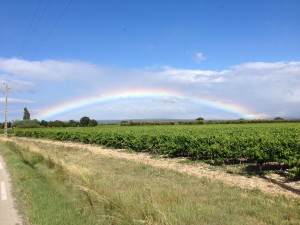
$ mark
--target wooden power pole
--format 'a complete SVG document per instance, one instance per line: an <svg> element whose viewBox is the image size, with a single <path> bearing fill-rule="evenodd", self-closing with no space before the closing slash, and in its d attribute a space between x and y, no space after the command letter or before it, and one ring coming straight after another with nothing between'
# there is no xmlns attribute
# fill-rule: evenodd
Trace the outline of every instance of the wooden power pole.
<svg viewBox="0 0 300 225"><path fill-rule="evenodd" d="M5 117L4 132L4 136L7 137L8 137L7 123L8 115L8 86L9 85L5 84Z"/></svg>

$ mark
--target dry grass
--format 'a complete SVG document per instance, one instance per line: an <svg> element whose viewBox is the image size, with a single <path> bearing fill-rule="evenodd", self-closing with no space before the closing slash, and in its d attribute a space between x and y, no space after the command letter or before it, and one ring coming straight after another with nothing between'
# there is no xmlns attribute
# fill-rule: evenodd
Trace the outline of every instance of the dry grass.
<svg viewBox="0 0 300 225"><path fill-rule="evenodd" d="M235 169L231 166L227 168L221 167L211 166L207 164L199 162L195 163L186 163L186 159L180 159L176 158L172 159L168 158L163 158L159 156L155 157L146 153L141 153L131 152L131 154L124 150L115 150L105 149L98 146L87 145L79 143L53 141L37 139L23 138L17 137L19 138L10 138L16 142L24 144L29 143L47 144L57 148L64 147L66 150L74 148L80 149L84 152L93 152L93 153L101 156L128 160L153 166L159 168L167 169L201 178L211 179L225 183L232 186L236 186L245 189L257 189L265 193L276 195L284 195L290 197L300 198L300 195L290 190L295 190L300 192L300 181L293 181L285 180L281 177L275 174L267 174L265 177L240 175L237 172L233 173L227 173L228 169L231 171ZM271 183L270 180L276 181ZM32 150L36 150L34 146Z"/></svg>
<svg viewBox="0 0 300 225"><path fill-rule="evenodd" d="M267 195L255 190L248 190L230 186L223 183L202 177L188 176L184 173L175 172L165 168L157 168L142 163L137 160L133 161L117 158L110 154L96 154L92 151L88 151L84 148L72 147L65 145L56 145L51 142L36 142L19 139L17 145L22 155L35 170L39 174L48 181L49 185L53 186L58 195L74 205L78 214L90 220L87 224L300 224L300 203L298 199ZM121 154L134 155L125 153Z"/></svg>

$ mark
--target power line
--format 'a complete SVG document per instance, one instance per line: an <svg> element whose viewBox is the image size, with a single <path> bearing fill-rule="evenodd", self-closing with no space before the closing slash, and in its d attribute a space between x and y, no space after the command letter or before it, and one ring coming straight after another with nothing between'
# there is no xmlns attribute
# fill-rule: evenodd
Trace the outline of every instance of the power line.
<svg viewBox="0 0 300 225"><path fill-rule="evenodd" d="M37 46L36 52L41 48L48 38L57 25L60 21L70 6L73 0L69 0L69 1L57 19L54 24L48 32L38 47Z"/></svg>
<svg viewBox="0 0 300 225"><path fill-rule="evenodd" d="M18 56L21 56L25 47L25 46L30 40L29 33L30 35L31 28L32 30L34 20L37 14L38 10L40 6L41 0L39 0L39 1L36 8L32 18L30 24L28 28L23 42L19 52Z"/></svg>
<svg viewBox="0 0 300 225"><path fill-rule="evenodd" d="M46 10L47 12L48 7L52 1L53 0L49 0L45 6L44 9L40 15L40 18L39 16L38 20L29 36L29 41L30 39L38 26L41 20L45 14Z"/></svg>
<svg viewBox="0 0 300 225"><path fill-rule="evenodd" d="M18 62L18 58L21 57L22 54L26 46L29 42L38 25L43 17L49 5L52 0L48 1L34 26L33 25L35 18L40 7L41 1L42 0L39 0L39 1L36 8L32 18L29 26L26 33L24 40L18 53L17 59L16 59L14 64L7 82L10 80L14 73L15 68Z"/></svg>
<svg viewBox="0 0 300 225"><path fill-rule="evenodd" d="M21 57L23 51L28 43L35 32L38 26L45 14L52 0L49 0L46 4L36 23L34 25L34 21L38 13L37 13L40 7L41 1L42 0L39 0L38 4L35 11L30 23L30 25L28 29L24 40L20 49L18 57ZM33 58L35 54L44 44L47 40L50 35L53 31L64 15L70 6L73 0L69 0L64 8L53 25L49 30L44 38L40 43L31 57L32 58ZM7 82L10 80L14 73L15 68L18 63L18 59L16 59Z"/></svg>
<svg viewBox="0 0 300 225"><path fill-rule="evenodd" d="M4 134L6 138L8 135L7 129L8 111L8 89L9 91L8 84L6 84L10 81L14 73L14 71L19 61L18 58L21 57L22 54L26 46L29 42L31 38L39 24L46 12L48 7L52 0L49 0L45 6L36 23L34 24L35 19L38 14L39 9L41 4L41 0L39 0L33 15L31 19L30 24L27 30L25 37L19 50L18 55L12 68L10 73L9 74L5 84L5 115Z"/></svg>
<svg viewBox="0 0 300 225"><path fill-rule="evenodd" d="M7 129L8 109L8 90L9 90L7 82L10 80L14 73L15 68L18 62L18 59L22 54L26 46L29 42L31 38L43 17L48 7L52 1L53 0L49 0L45 6L36 23L33 25L39 9L40 8L41 0L39 0L39 1L34 13L29 26L26 33L24 40L19 51L18 57L15 61L9 77L8 78L5 84L5 117L4 134L6 138L8 135ZM50 35L62 18L70 6L73 0L69 0L67 4L62 11L57 19L54 24L48 32L38 47L37 46L36 52L39 50L46 41Z"/></svg>

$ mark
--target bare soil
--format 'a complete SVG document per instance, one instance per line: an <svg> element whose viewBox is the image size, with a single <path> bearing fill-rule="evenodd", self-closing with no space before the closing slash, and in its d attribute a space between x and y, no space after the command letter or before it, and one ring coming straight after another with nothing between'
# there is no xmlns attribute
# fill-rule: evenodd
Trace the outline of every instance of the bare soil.
<svg viewBox="0 0 300 225"><path fill-rule="evenodd" d="M270 174L263 176L246 176L234 174L230 174L223 170L202 162L192 163L182 163L187 159L179 158L173 158L155 157L147 153L129 153L128 151L121 149L109 149L98 146L73 142L66 142L29 138L13 137L9 139L18 142L41 143L63 147L67 147L78 148L89 151L95 154L103 156L128 160L153 166L155 167L167 169L175 171L200 178L205 178L217 181L219 181L232 186L237 186L244 189L256 189L268 194L277 195L283 195L287 197L300 198L300 181L288 181L278 174ZM8 139L0 137L3 141Z"/></svg>

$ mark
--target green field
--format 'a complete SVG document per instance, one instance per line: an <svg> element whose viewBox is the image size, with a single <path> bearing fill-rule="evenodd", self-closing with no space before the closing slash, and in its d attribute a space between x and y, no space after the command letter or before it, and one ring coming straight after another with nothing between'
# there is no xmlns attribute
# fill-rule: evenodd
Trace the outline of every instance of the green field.
<svg viewBox="0 0 300 225"><path fill-rule="evenodd" d="M95 144L115 148L120 148L131 149L135 151L146 151L157 154L166 155L170 157L188 157L192 159L209 160L222 163L236 161L245 162L254 162L260 166L268 162L275 162L283 164L287 166L296 168L296 173L299 173L300 155L300 123L274 123L270 124L226 124L216 125L156 126L134 126L130 127L114 125L99 126L94 128L48 128L14 129L9 132L14 135L19 136L43 138L58 140L79 141L79 142Z"/></svg>

